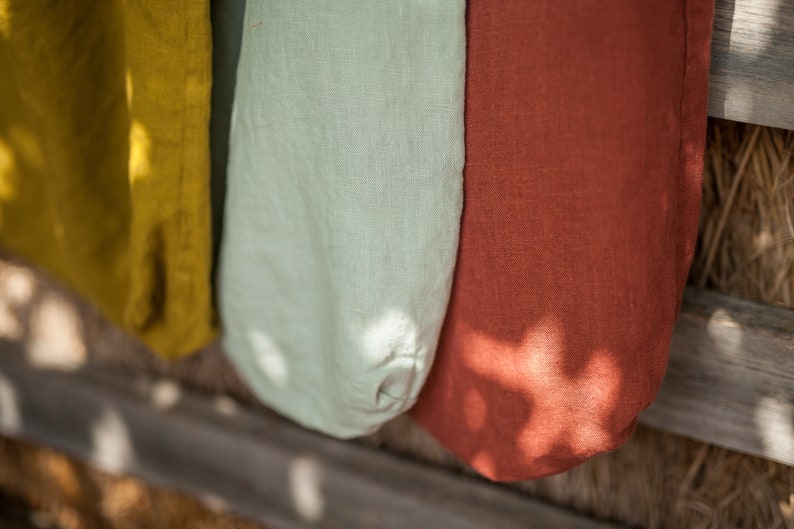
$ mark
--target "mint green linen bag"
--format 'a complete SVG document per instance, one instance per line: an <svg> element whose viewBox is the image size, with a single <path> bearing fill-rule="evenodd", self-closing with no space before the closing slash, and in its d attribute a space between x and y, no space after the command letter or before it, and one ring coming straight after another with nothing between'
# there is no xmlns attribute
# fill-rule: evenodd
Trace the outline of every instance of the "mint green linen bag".
<svg viewBox="0 0 794 529"><path fill-rule="evenodd" d="M430 369L448 301L458 242L464 157L463 115L465 60L465 0L401 1L348 0L329 2L291 0L247 1L231 131L227 197L219 279L220 307L225 327L223 339L226 352L242 377L265 404L303 425L343 438L367 434L412 405Z"/></svg>

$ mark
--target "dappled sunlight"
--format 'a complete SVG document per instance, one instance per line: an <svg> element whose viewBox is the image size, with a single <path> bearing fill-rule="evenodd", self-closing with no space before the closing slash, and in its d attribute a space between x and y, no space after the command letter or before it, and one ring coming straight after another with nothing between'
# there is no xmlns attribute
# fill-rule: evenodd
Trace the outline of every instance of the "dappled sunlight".
<svg viewBox="0 0 794 529"><path fill-rule="evenodd" d="M10 0L0 0L0 37L7 38L9 37L11 17Z"/></svg>
<svg viewBox="0 0 794 529"><path fill-rule="evenodd" d="M379 366L401 357L415 357L417 349L417 326L410 316L397 309L388 309L366 326L362 333L360 350L370 364Z"/></svg>
<svg viewBox="0 0 794 529"><path fill-rule="evenodd" d="M569 450L568 445L591 451L596 446L615 446L624 435L625 429L633 425L632 417L628 416L614 420L615 410L628 406L631 413L625 415L640 413L641 405L632 405L632 398L624 384L623 367L616 361L616 355L606 350L596 350L588 359L583 370L573 375L567 374L562 361L549 360L544 367L537 367L533 374L532 397L536 405L536 412L531 414L518 438L518 445L528 453L543 454L553 454ZM539 437L535 433L555 427L558 431L557 437Z"/></svg>
<svg viewBox="0 0 794 529"><path fill-rule="evenodd" d="M790 493L787 500L782 500L778 502L778 507L784 519L788 521L790 527L794 527L794 493Z"/></svg>
<svg viewBox="0 0 794 529"><path fill-rule="evenodd" d="M709 335L712 339L724 339L724 334L721 332L721 328L726 326L736 329L740 337L742 333L742 324L733 319L730 312L721 308L716 308L709 318L707 328Z"/></svg>
<svg viewBox="0 0 794 529"><path fill-rule="evenodd" d="M779 36L778 31L779 10L784 4L785 0L764 0L764 9L735 8L731 14L732 21L730 26L732 30L729 36L729 51L751 57L763 55L766 48L777 45L776 40ZM738 0L738 3L752 4L755 0ZM749 41L747 37L748 33L752 34L753 40Z"/></svg>
<svg viewBox="0 0 794 529"><path fill-rule="evenodd" d="M11 180L11 176L15 171L17 162L15 158L14 151L10 145L0 136L0 201L9 201L13 199L15 195L15 189Z"/></svg>
<svg viewBox="0 0 794 529"><path fill-rule="evenodd" d="M752 235L751 240L751 244L756 252L764 252L780 243L771 232L770 228L761 228L758 232Z"/></svg>
<svg viewBox="0 0 794 529"><path fill-rule="evenodd" d="M150 392L151 401L155 407L162 410L166 410L172 408L179 400L181 396L182 390L179 384L172 380L160 380L153 383Z"/></svg>
<svg viewBox="0 0 794 529"><path fill-rule="evenodd" d="M754 419L757 432L763 445L764 456L777 461L791 461L794 457L794 404L787 399L778 399L771 396L762 396L759 401L754 411Z"/></svg>
<svg viewBox="0 0 794 529"><path fill-rule="evenodd" d="M630 391L628 385L648 384L645 370L630 370L614 349L604 346L571 351L562 320L546 314L526 329L522 340L500 339L470 327L460 333L472 354L462 355L463 379L476 374L477 384L466 384L455 388L462 400L460 417L473 440L465 444L464 452L458 454L487 476L498 475L507 480L526 475L526 468L536 468L541 475L558 465L582 460L609 447L618 447L630 434L637 414L647 404Z"/></svg>
<svg viewBox="0 0 794 529"><path fill-rule="evenodd" d="M523 340L518 344L494 338L487 334L471 329L470 340L477 346L472 348L479 354L463 357L467 367L481 376L490 378L497 360L510 364L511 378L501 377L498 382L509 389L525 391L531 387L532 398L538 402L554 400L554 409L558 401L566 399L585 405L595 403L600 407L609 408L621 398L622 381L619 375L622 369L614 353L605 348L596 348L586 355L571 356L566 346L564 329L559 320L547 315L528 329ZM583 387L594 388L595 395L586 395L581 392ZM583 364L578 370L571 370L569 364L574 362ZM513 354L504 354L505 349L513 350ZM590 385L583 381L597 382Z"/></svg>
<svg viewBox="0 0 794 529"><path fill-rule="evenodd" d="M225 416L231 416L236 415L239 411L239 403L227 395L218 395L213 401L213 406L218 413Z"/></svg>
<svg viewBox="0 0 794 529"><path fill-rule="evenodd" d="M0 295L3 299L15 304L21 305L29 302L33 296L35 285L35 277L33 273L30 269L20 266L16 266L3 264L0 276Z"/></svg>
<svg viewBox="0 0 794 529"><path fill-rule="evenodd" d="M229 507L227 502L222 498L216 494L206 493L201 493L197 495L201 498L203 504L213 511L218 512L225 512L229 511Z"/></svg>
<svg viewBox="0 0 794 529"><path fill-rule="evenodd" d="M755 100L757 94L754 87L744 83L733 82L735 83L726 83L722 88L723 94L720 99L723 99L721 113L724 115L744 115L747 111L747 101L751 102Z"/></svg>
<svg viewBox="0 0 794 529"><path fill-rule="evenodd" d="M738 122L754 123L790 129L791 113L784 100L791 89L791 78L786 66L792 51L790 35L791 3L786 0L726 0L716 4L714 31L711 50L711 75L709 83L709 115Z"/></svg>
<svg viewBox="0 0 794 529"><path fill-rule="evenodd" d="M133 185L138 181L147 178L151 173L151 154L152 148L150 135L141 122L137 120L133 120L131 124L130 133L130 142L129 163L130 181Z"/></svg>
<svg viewBox="0 0 794 529"><path fill-rule="evenodd" d="M22 196L20 187L24 181L43 169L43 159L38 139L28 129L13 123L0 123L0 203L13 203L26 199ZM6 221L5 212L0 208L0 228ZM0 87L0 95L2 95L2 87Z"/></svg>
<svg viewBox="0 0 794 529"><path fill-rule="evenodd" d="M10 125L5 133L6 141L16 154L14 168L20 169L19 162L25 161L25 173L39 172L44 168L42 151L39 138L32 132L28 128L17 125Z"/></svg>
<svg viewBox="0 0 794 529"><path fill-rule="evenodd" d="M325 508L325 502L322 492L322 469L316 460L306 457L299 457L292 462L289 468L289 484L295 511L302 519L311 522L317 522L322 519Z"/></svg>
<svg viewBox="0 0 794 529"><path fill-rule="evenodd" d="M128 108L132 107L134 85L132 72L128 69L125 75L125 84L127 104Z"/></svg>
<svg viewBox="0 0 794 529"><path fill-rule="evenodd" d="M28 330L28 323L27 319L29 304L35 293L36 281L33 272L29 269L0 261L0 338L16 342L24 340Z"/></svg>
<svg viewBox="0 0 794 529"><path fill-rule="evenodd" d="M6 434L12 434L21 431L22 421L19 404L16 391L13 384L0 372L0 428Z"/></svg>
<svg viewBox="0 0 794 529"><path fill-rule="evenodd" d="M128 468L134 459L134 450L131 439L123 418L115 410L108 408L103 408L99 413L98 417L92 421L91 430L91 435L93 446L93 452L91 456L93 462L99 465L105 470L112 472L119 473Z"/></svg>
<svg viewBox="0 0 794 529"><path fill-rule="evenodd" d="M104 488L101 506L102 513L107 517L113 519L118 519L127 515L137 509L142 509L149 506L148 498L145 489L135 482L128 480L110 481Z"/></svg>
<svg viewBox="0 0 794 529"><path fill-rule="evenodd" d="M374 397L377 409L387 409L391 407L399 412L406 402L402 399L412 399L418 391L423 377L430 365L433 356L427 352L426 340L419 337L419 326L409 314L399 308L390 308L382 311L372 317L361 330L357 349L350 354L360 355L356 362L352 362L348 369L353 365L360 371L354 375L378 380Z"/></svg>
<svg viewBox="0 0 794 529"><path fill-rule="evenodd" d="M87 349L82 336L80 318L76 311L75 306L59 296L50 294L43 297L37 306L33 308L30 320L30 335L26 345L26 357L29 363L35 367L65 369L76 369L85 363L87 359Z"/></svg>
<svg viewBox="0 0 794 529"><path fill-rule="evenodd" d="M18 314L15 305L10 303L4 298L0 298L0 337L13 341L18 341L24 338L24 330Z"/></svg>
<svg viewBox="0 0 794 529"><path fill-rule="evenodd" d="M257 330L251 330L248 335L248 339L250 344L250 350L254 352L256 356L255 361L262 374L276 387L285 387L288 382L290 374L288 363L283 353L274 341L261 331Z"/></svg>

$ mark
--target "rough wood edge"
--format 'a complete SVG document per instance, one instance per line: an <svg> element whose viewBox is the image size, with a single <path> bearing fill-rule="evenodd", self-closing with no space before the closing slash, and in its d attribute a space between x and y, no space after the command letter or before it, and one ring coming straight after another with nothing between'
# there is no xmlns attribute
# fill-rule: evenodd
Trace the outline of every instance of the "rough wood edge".
<svg viewBox="0 0 794 529"><path fill-rule="evenodd" d="M87 461L106 471L129 473L158 485L183 489L211 504L279 528L331 527L396 527L437 525L444 528L517 527L613 527L544 504L485 481L423 465L356 444L337 441L302 429L261 409L249 409L225 397L198 394L169 381L127 377L89 365L67 373L27 365L17 344L0 342L0 432L42 443ZM794 332L794 310L775 307L688 287L672 343L670 367L656 403L642 414L639 421L650 426L794 466Z"/></svg>
<svg viewBox="0 0 794 529"><path fill-rule="evenodd" d="M794 3L781 0L716 0L711 55L710 87L708 113L714 117L775 127L794 129L794 35Z"/></svg>
<svg viewBox="0 0 794 529"><path fill-rule="evenodd" d="M668 369L656 402L640 416L640 422L652 427L794 466L794 342L794 310L762 304L719 293L689 287L686 291L682 310L673 335Z"/></svg>
<svg viewBox="0 0 794 529"><path fill-rule="evenodd" d="M600 522L541 502L486 481L427 466L357 444L338 441L304 430L264 411L245 408L224 397L202 395L179 387L174 382L132 378L86 366L70 373L35 368L23 361L20 354L0 350L0 433L45 444L110 472L130 474L161 486L181 489L202 499L212 507L233 512L279 529L328 528L374 528L436 527L448 529L521 528L617 529L616 525Z"/></svg>

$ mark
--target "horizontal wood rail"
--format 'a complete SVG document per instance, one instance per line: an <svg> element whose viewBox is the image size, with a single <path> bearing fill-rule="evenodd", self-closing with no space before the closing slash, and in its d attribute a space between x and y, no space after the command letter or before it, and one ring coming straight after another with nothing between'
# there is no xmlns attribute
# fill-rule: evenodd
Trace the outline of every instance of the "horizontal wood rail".
<svg viewBox="0 0 794 529"><path fill-rule="evenodd" d="M232 511L279 529L436 527L454 529L508 528L617 529L616 525L599 522L538 501L486 481L421 464L356 444L337 441L305 430L261 409L248 408L225 397L200 394L170 381L125 376L90 365L68 372L37 368L26 363L17 343L0 342L0 433L45 444L110 472L124 472L158 485L177 488L196 495L215 508ZM672 342L668 372L656 402L639 417L645 425L794 466L794 312L689 287ZM787 0L717 0L710 76L709 115L730 120L794 129L794 3Z"/></svg>
<svg viewBox="0 0 794 529"><path fill-rule="evenodd" d="M198 394L169 382L124 376L89 366L70 373L32 368L19 355L0 351L0 433L26 438L58 449L107 471L134 475L157 485L181 489L200 498L215 508L237 513L276 529L336 528L345 529L393 529L416 528L461 529L619 529L617 525L604 523L546 504L484 480L430 467L358 444L337 441L295 426L262 410L249 409L224 398Z"/></svg>
<svg viewBox="0 0 794 529"><path fill-rule="evenodd" d="M716 0L710 77L709 112L711 116L737 121L790 129L794 129L794 3L789 0Z"/></svg>
<svg viewBox="0 0 794 529"><path fill-rule="evenodd" d="M794 466L794 310L762 304L715 292L691 288L686 289L682 310L672 340L670 361L664 382L655 403L640 416L640 421L649 426Z"/></svg>
<svg viewBox="0 0 794 529"><path fill-rule="evenodd" d="M68 372L37 368L27 363L20 344L0 341L0 434L25 438L59 449L108 471L128 473L159 485L182 489L210 503L281 529L316 527L413 527L476 528L495 527L616 528L545 504L486 481L421 464L354 443L341 442L305 430L260 408L250 408L223 396L199 394L170 381L120 374L89 364ZM646 425L794 466L794 311L752 302L713 292L688 287L672 343L670 366L656 403L639 418Z"/></svg>

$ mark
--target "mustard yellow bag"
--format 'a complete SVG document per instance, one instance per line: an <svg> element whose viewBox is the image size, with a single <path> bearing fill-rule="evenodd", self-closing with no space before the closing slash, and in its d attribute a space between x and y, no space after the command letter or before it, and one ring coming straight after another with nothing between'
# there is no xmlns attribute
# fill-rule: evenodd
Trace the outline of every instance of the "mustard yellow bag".
<svg viewBox="0 0 794 529"><path fill-rule="evenodd" d="M0 0L0 243L9 250L42 265L97 304L107 316L144 340L154 351L167 358L180 357L206 344L217 333L210 283L211 252L208 125L210 112L211 56L209 0L81 0L57 2L38 0Z"/></svg>

